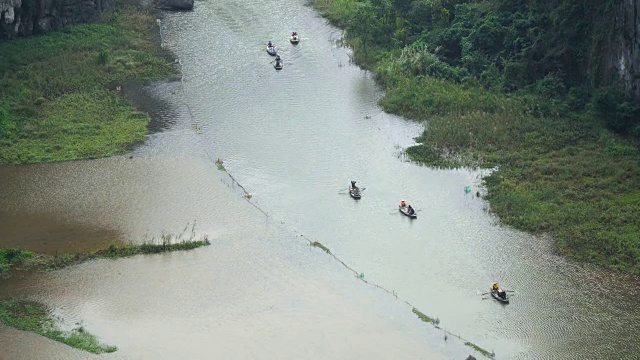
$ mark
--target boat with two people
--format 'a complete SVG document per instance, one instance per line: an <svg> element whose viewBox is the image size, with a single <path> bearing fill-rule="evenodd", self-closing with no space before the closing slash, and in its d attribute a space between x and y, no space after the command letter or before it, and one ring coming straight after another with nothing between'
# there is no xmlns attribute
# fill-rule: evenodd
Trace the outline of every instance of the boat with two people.
<svg viewBox="0 0 640 360"><path fill-rule="evenodd" d="M401 200L399 206L399 211L406 216L411 218L413 219L417 218L417 216L416 212L411 205L407 204L405 200Z"/></svg>
<svg viewBox="0 0 640 360"><path fill-rule="evenodd" d="M300 40L299 35L295 31L291 34L290 38L290 42L293 44L298 44Z"/></svg>
<svg viewBox="0 0 640 360"><path fill-rule="evenodd" d="M490 290L490 293L493 298L500 302L505 304L509 303L509 297L506 291L499 286L498 283L494 283Z"/></svg>
<svg viewBox="0 0 640 360"><path fill-rule="evenodd" d="M361 198L361 190L360 188L356 186L356 181L351 181L351 184L349 188L349 194L352 198L357 200Z"/></svg>

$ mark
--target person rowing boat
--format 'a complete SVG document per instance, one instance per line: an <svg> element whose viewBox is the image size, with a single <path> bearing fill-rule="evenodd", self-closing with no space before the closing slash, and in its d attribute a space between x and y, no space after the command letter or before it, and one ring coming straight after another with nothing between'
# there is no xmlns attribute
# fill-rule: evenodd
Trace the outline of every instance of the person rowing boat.
<svg viewBox="0 0 640 360"><path fill-rule="evenodd" d="M491 289L491 292L497 300L503 301L507 301L507 296L506 291L499 286L498 283L494 283Z"/></svg>
<svg viewBox="0 0 640 360"><path fill-rule="evenodd" d="M361 191L359 187L357 186L356 185L356 181L351 181L351 185L349 188L349 193L352 198L356 199L360 199L361 197Z"/></svg>
<svg viewBox="0 0 640 360"><path fill-rule="evenodd" d="M359 193L360 191L359 187L356 186L356 181L351 181L351 185L350 190L354 192L355 193Z"/></svg>

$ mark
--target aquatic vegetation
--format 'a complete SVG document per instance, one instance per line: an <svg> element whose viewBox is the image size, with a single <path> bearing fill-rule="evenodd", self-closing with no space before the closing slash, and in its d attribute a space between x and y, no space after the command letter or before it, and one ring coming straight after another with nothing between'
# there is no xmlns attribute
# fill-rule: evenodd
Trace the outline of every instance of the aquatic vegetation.
<svg viewBox="0 0 640 360"><path fill-rule="evenodd" d="M110 16L100 23L71 26L45 35L0 42L0 88L0 163L16 164L61 161L111 156L124 153L135 143L145 139L150 118L147 114L135 110L132 105L122 94L122 84L128 80L147 81L165 78L175 71L166 54L154 40L154 33L158 31L155 18L151 12L138 8L122 5Z"/></svg>
<svg viewBox="0 0 640 360"><path fill-rule="evenodd" d="M422 321L434 324L435 325L436 325L440 322L428 316L418 310L419 309L413 308L413 313L415 313Z"/></svg>
<svg viewBox="0 0 640 360"><path fill-rule="evenodd" d="M0 249L0 274L10 271L13 266L23 266L27 264L34 256L33 252L25 251L20 249L11 248L9 249Z"/></svg>
<svg viewBox="0 0 640 360"><path fill-rule="evenodd" d="M321 249L327 253L327 254L331 254L330 250L325 246L321 243L317 241L315 241L311 243L311 246L320 248Z"/></svg>
<svg viewBox="0 0 640 360"><path fill-rule="evenodd" d="M493 354L482 348L468 341L466 341L459 336L451 333L445 330L445 341L447 336L451 335L465 341L465 345L470 347L487 357L493 358ZM436 317L436 319L430 317L420 311L414 307L412 311L423 321L429 323L433 324L436 328L440 329L439 325L440 321Z"/></svg>
<svg viewBox="0 0 640 360"><path fill-rule="evenodd" d="M71 253L59 254L54 256L39 254L37 256L30 252L17 249L0 249L0 274L8 275L13 267L17 266L24 269L28 268L39 267L50 270L60 269L69 266L81 263L89 260L102 258L113 259L138 255L188 250L206 246L211 244L207 236L204 236L199 239L193 239L193 235L190 239L182 239L182 234L176 235L164 234L159 240L153 239L147 242L140 244L112 244L108 248L86 253Z"/></svg>
<svg viewBox="0 0 640 360"><path fill-rule="evenodd" d="M53 270L81 263L89 260L102 258L113 259L145 254L154 254L177 251L190 250L209 245L211 244L206 235L198 240L184 240L172 242L172 235L163 235L158 243L153 241L140 244L111 244L108 248L88 253L65 254L49 257L45 257L40 263L49 270Z"/></svg>
<svg viewBox="0 0 640 360"><path fill-rule="evenodd" d="M465 342L465 346L466 345L470 347L487 357L492 358L494 357L493 354L482 348L470 342Z"/></svg>
<svg viewBox="0 0 640 360"><path fill-rule="evenodd" d="M32 332L79 349L97 354L104 353L111 353L118 349L114 346L106 345L99 342L95 336L87 332L81 327L75 329L71 331L63 331L58 329L54 321L50 316L46 308L41 304L35 302L14 300L0 300L0 321L6 325L20 330Z"/></svg>
<svg viewBox="0 0 640 360"><path fill-rule="evenodd" d="M223 160L219 158L215 161L216 167L217 165L218 170L227 172L226 171L226 169L223 164L224 164Z"/></svg>

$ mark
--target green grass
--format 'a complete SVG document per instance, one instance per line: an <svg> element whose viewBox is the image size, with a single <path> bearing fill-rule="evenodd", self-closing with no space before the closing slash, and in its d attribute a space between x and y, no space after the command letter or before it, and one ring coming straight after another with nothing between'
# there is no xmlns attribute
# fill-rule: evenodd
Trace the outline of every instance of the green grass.
<svg viewBox="0 0 640 360"><path fill-rule="evenodd" d="M19 267L27 264L34 257L33 253L28 251L24 251L20 249L0 249L0 275L6 273L10 271L12 267L17 266Z"/></svg>
<svg viewBox="0 0 640 360"><path fill-rule="evenodd" d="M440 322L439 321L430 317L423 313L418 310L419 309L413 308L413 313L415 313L422 321L436 325Z"/></svg>
<svg viewBox="0 0 640 360"><path fill-rule="evenodd" d="M217 159L216 162L215 162L218 169L218 170L227 172L226 171L226 169L223 164L224 164L223 160L219 159Z"/></svg>
<svg viewBox="0 0 640 360"><path fill-rule="evenodd" d="M311 246L320 248L321 249L327 253L327 254L331 254L330 250L325 246L321 243L317 241L315 241L311 243Z"/></svg>
<svg viewBox="0 0 640 360"><path fill-rule="evenodd" d="M100 23L72 26L58 32L0 43L0 163L22 164L104 157L126 152L133 143L144 140L149 120L148 115L135 111L130 103L114 88L128 80L149 81L165 78L176 70L167 62L167 56L152 39L157 27L153 13L137 8L120 5L118 10Z"/></svg>
<svg viewBox="0 0 640 360"><path fill-rule="evenodd" d="M145 254L154 254L166 252L189 250L205 246L210 245L210 240L205 236L198 240L189 239L184 241L179 236L163 235L159 241L153 239L149 242L141 244L112 244L108 248L86 253L69 253L52 256L40 254L36 256L30 252L17 249L0 249L0 275L5 274L9 274L12 269L19 268L26 268L39 267L50 270L54 270L81 263L90 260L102 258L111 259L126 257Z"/></svg>
<svg viewBox="0 0 640 360"><path fill-rule="evenodd" d="M439 328L438 325L440 321L437 319L432 318L423 313L416 308L411 309L415 315L416 314L423 322L429 323L435 325L436 328ZM484 349L472 343L467 341L464 345L468 346L481 353L485 356L491 358L492 358L492 354L487 351Z"/></svg>
<svg viewBox="0 0 640 360"><path fill-rule="evenodd" d="M454 113L430 116L427 121L427 130L418 140L422 144L407 149L407 154L416 161L438 167L480 166L489 168L496 166L500 169L484 179L492 212L499 216L503 223L535 234L550 234L556 240L558 252L612 269L640 274L640 199L640 154L634 145L614 136L595 121L575 119L544 117L538 118L528 114L511 110L501 110L491 113L484 112Z"/></svg>
<svg viewBox="0 0 640 360"><path fill-rule="evenodd" d="M43 266L50 270L59 269L64 267L81 263L89 260L102 258L113 259L145 254L156 254L166 252L189 250L205 246L210 245L210 242L206 236L199 240L181 240L173 243L171 236L166 235L162 237L161 241L157 243L153 241L148 243L138 244L111 244L108 248L88 253L64 254L47 258L41 262Z"/></svg>
<svg viewBox="0 0 640 360"><path fill-rule="evenodd" d="M484 349L470 342L465 342L465 345L470 347L477 351L478 352L489 358L493 358L492 353L491 353Z"/></svg>
<svg viewBox="0 0 640 360"><path fill-rule="evenodd" d="M97 354L104 353L111 353L118 349L114 346L101 344L95 336L87 332L81 327L69 332L59 330L44 305L33 302L13 300L0 300L0 320L6 325L20 330L33 332L51 339L68 345L75 348Z"/></svg>

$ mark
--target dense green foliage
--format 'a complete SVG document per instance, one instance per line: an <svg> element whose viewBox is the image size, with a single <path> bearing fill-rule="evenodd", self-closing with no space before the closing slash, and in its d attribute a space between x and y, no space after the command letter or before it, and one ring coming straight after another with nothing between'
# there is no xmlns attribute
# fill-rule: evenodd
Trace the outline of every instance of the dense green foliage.
<svg viewBox="0 0 640 360"><path fill-rule="evenodd" d="M594 109L609 129L640 138L640 107L616 88L616 84L602 82L601 55L607 48L606 41L611 37L613 29L612 23L619 0L550 0L359 0L316 0L316 5L332 20L347 29L347 36L355 46L357 62L366 67L378 66L382 82L394 80L399 73L406 76L433 76L460 84L479 85L491 90L510 93L526 91L545 99L542 115L550 115Z"/></svg>
<svg viewBox="0 0 640 360"><path fill-rule="evenodd" d="M640 113L637 106L612 84L601 83L598 74L599 55L609 34L615 1L586 0L575 1L377 0L316 0L315 4L329 19L346 29L346 39L353 49L354 60L374 72L377 78L387 89L381 104L385 110L425 121L426 132L417 140L422 144L406 150L411 158L430 165L442 167L471 166L494 167L500 169L485 179L491 209L505 224L536 233L549 233L556 239L559 251L608 267L640 274L640 154L633 138L640 135ZM616 133L631 137L621 138Z"/></svg>
<svg viewBox="0 0 640 360"><path fill-rule="evenodd" d="M68 27L61 32L0 43L0 163L28 163L102 157L122 153L133 143L145 139L149 117L145 114L135 111L127 100L115 91L108 89L110 85L132 79L147 80L162 78L174 71L153 39L155 17L141 9L126 7L111 15L101 23Z"/></svg>
<svg viewBox="0 0 640 360"><path fill-rule="evenodd" d="M98 354L107 352L108 353L118 350L115 346L104 345L99 342L95 336L87 332L81 327L69 332L59 330L44 306L38 303L12 300L2 300L0 303L0 321L6 325L22 330L32 332L66 344L75 348Z"/></svg>
<svg viewBox="0 0 640 360"><path fill-rule="evenodd" d="M7 272L14 266L20 266L33 257L33 253L28 251L24 251L19 249L0 249L0 274Z"/></svg>

